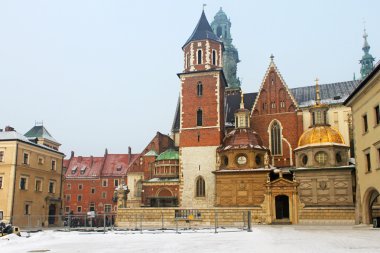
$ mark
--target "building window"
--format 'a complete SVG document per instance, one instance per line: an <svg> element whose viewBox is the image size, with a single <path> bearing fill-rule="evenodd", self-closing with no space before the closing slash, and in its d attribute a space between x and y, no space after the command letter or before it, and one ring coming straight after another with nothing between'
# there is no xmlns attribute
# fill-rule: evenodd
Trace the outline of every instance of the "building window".
<svg viewBox="0 0 380 253"><path fill-rule="evenodd" d="M71 184L69 182L67 185L67 189L70 190L71 190Z"/></svg>
<svg viewBox="0 0 380 253"><path fill-rule="evenodd" d="M49 183L49 193L55 193L55 182L51 181Z"/></svg>
<svg viewBox="0 0 380 253"><path fill-rule="evenodd" d="M197 96L199 97L203 95L203 86L201 82L198 82L197 87Z"/></svg>
<svg viewBox="0 0 380 253"><path fill-rule="evenodd" d="M265 101L262 105L263 107L264 112L267 108L267 103Z"/></svg>
<svg viewBox="0 0 380 253"><path fill-rule="evenodd" d="M196 182L196 197L205 197L205 181L201 176L199 177L198 178Z"/></svg>
<svg viewBox="0 0 380 253"><path fill-rule="evenodd" d="M261 165L262 161L261 154L260 156L259 154L255 156L255 161L257 165Z"/></svg>
<svg viewBox="0 0 380 253"><path fill-rule="evenodd" d="M109 204L105 204L104 207L104 212L106 213L110 213L112 209L112 206Z"/></svg>
<svg viewBox="0 0 380 253"><path fill-rule="evenodd" d="M51 163L51 170L56 170L56 160L52 160Z"/></svg>
<svg viewBox="0 0 380 253"><path fill-rule="evenodd" d="M93 202L90 203L89 211L95 211L95 203Z"/></svg>
<svg viewBox="0 0 380 253"><path fill-rule="evenodd" d="M103 199L105 199L107 194L105 193L107 192L102 192L102 195L101 195Z"/></svg>
<svg viewBox="0 0 380 253"><path fill-rule="evenodd" d="M136 191L135 196L137 197L141 197L142 189L142 182L140 179L138 182L137 180L136 187Z"/></svg>
<svg viewBox="0 0 380 253"><path fill-rule="evenodd" d="M301 159L302 163L302 165L305 165L303 166L307 165L308 160L308 156L307 155L303 155Z"/></svg>
<svg viewBox="0 0 380 253"><path fill-rule="evenodd" d="M44 160L43 157L39 157L38 159L38 163L39 165L43 165L44 164Z"/></svg>
<svg viewBox="0 0 380 253"><path fill-rule="evenodd" d="M315 159L320 165L324 165L327 161L327 154L324 152L317 152L316 157L315 155Z"/></svg>
<svg viewBox="0 0 380 253"><path fill-rule="evenodd" d="M117 187L119 186L119 179L114 179L114 186Z"/></svg>
<svg viewBox="0 0 380 253"><path fill-rule="evenodd" d="M25 165L29 164L29 154L28 153L24 153L23 158L23 164L27 164Z"/></svg>
<svg viewBox="0 0 380 253"><path fill-rule="evenodd" d="M26 215L30 215L31 213L31 204L30 203L26 203L24 207L24 214Z"/></svg>
<svg viewBox="0 0 380 253"><path fill-rule="evenodd" d="M3 177L0 177L0 189L4 188L3 187Z"/></svg>
<svg viewBox="0 0 380 253"><path fill-rule="evenodd" d="M272 102L271 104L271 108L274 109L276 108L276 106L275 102Z"/></svg>
<svg viewBox="0 0 380 253"><path fill-rule="evenodd" d="M83 184L79 184L78 186L78 190L82 190L83 188Z"/></svg>
<svg viewBox="0 0 380 253"><path fill-rule="evenodd" d="M71 196L72 195L68 194L66 196L66 201L69 202L71 201Z"/></svg>
<svg viewBox="0 0 380 253"><path fill-rule="evenodd" d="M95 188L91 188L91 194L94 194L95 192Z"/></svg>
<svg viewBox="0 0 380 253"><path fill-rule="evenodd" d="M276 121L274 121L271 127L271 149L272 155L281 155L282 153L282 145L281 128L280 124Z"/></svg>
<svg viewBox="0 0 380 253"><path fill-rule="evenodd" d="M367 172L371 172L371 162L370 155L369 151L366 155L365 153L366 158Z"/></svg>
<svg viewBox="0 0 380 253"><path fill-rule="evenodd" d="M197 53L197 64L202 64L202 50L198 50Z"/></svg>
<svg viewBox="0 0 380 253"><path fill-rule="evenodd" d="M216 65L216 52L214 49L212 52L212 64L215 65Z"/></svg>
<svg viewBox="0 0 380 253"><path fill-rule="evenodd" d="M378 104L375 108L375 121L376 125L380 124L380 109Z"/></svg>
<svg viewBox="0 0 380 253"><path fill-rule="evenodd" d="M77 197L77 201L80 202L82 201L82 195L78 195Z"/></svg>
<svg viewBox="0 0 380 253"><path fill-rule="evenodd" d="M77 171L77 166L73 167L71 170L71 174L75 174Z"/></svg>
<svg viewBox="0 0 380 253"><path fill-rule="evenodd" d="M0 162L3 162L4 160L4 151L0 151Z"/></svg>
<svg viewBox="0 0 380 253"><path fill-rule="evenodd" d="M38 192L42 192L42 180L40 179L36 179L35 182L35 191Z"/></svg>
<svg viewBox="0 0 380 253"><path fill-rule="evenodd" d="M108 185L108 180L107 179L103 179L102 182L102 187L107 187Z"/></svg>
<svg viewBox="0 0 380 253"><path fill-rule="evenodd" d="M340 152L337 152L336 155L336 161L337 163L341 163L342 161L342 157Z"/></svg>
<svg viewBox="0 0 380 253"><path fill-rule="evenodd" d="M65 207L65 213L70 213L70 207Z"/></svg>
<svg viewBox="0 0 380 253"><path fill-rule="evenodd" d="M368 132L368 122L367 115L366 113L363 117L363 121L364 133Z"/></svg>
<svg viewBox="0 0 380 253"><path fill-rule="evenodd" d="M80 213L82 212L82 207L80 206L77 207L77 212Z"/></svg>
<svg viewBox="0 0 380 253"><path fill-rule="evenodd" d="M285 102L283 101L280 102L280 107L283 108L285 108Z"/></svg>
<svg viewBox="0 0 380 253"><path fill-rule="evenodd" d="M202 126L203 122L203 114L201 109L198 109L197 112L197 126Z"/></svg>
<svg viewBox="0 0 380 253"><path fill-rule="evenodd" d="M185 65L186 63L186 67L187 69L190 65L190 57L189 53L186 53L186 61Z"/></svg>
<svg viewBox="0 0 380 253"><path fill-rule="evenodd" d="M80 170L80 174L83 175L85 174L86 170L86 166L83 166Z"/></svg>
<svg viewBox="0 0 380 253"><path fill-rule="evenodd" d="M27 190L28 188L28 184L27 186L28 182L28 178L26 177L21 177L20 180L20 184L19 186L21 190Z"/></svg>

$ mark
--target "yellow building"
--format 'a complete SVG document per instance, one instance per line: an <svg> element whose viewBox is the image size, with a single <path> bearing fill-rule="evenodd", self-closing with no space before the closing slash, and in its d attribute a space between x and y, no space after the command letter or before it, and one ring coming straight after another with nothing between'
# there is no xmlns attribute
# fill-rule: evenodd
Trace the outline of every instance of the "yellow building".
<svg viewBox="0 0 380 253"><path fill-rule="evenodd" d="M355 146L355 153L357 173L357 195L356 222L368 224L372 223L372 217L380 217L380 199L379 195L380 191L380 108L380 64L378 64L373 71L368 74L353 93L351 94L345 102L345 105L350 106L352 110L353 120L353 127Z"/></svg>
<svg viewBox="0 0 380 253"><path fill-rule="evenodd" d="M59 220L56 215L60 214L62 205L61 201L62 197L61 185L62 173L62 163L64 154L58 151L60 145L48 132L42 125L37 125L24 135L20 134L10 127L6 127L5 130L0 132L0 219L2 215L4 220L22 227L35 226L46 226L49 224L57 224Z"/></svg>

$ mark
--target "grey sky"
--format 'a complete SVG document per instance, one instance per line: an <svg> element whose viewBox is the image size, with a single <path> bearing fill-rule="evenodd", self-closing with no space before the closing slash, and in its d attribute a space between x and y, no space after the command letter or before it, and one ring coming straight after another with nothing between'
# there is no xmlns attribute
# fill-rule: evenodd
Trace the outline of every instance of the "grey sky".
<svg viewBox="0 0 380 253"><path fill-rule="evenodd" d="M242 79L244 92L257 91L267 68L270 54L274 54L276 63L289 87L312 85L316 76L324 83L352 80L354 71L359 76L358 60L362 57L363 31L363 19L365 19L372 54L377 60L380 55L380 31L377 27L380 1L327 0L323 1L242 1L220 0L164 1L88 0L36 1L0 0L0 75L1 99L0 126L10 125L23 134L32 127L35 121L43 120L46 127L56 139L63 144L61 150L67 154L73 149L77 155L102 155L106 146L110 153L126 153L129 145L134 152L140 152L157 131L168 134L171 127L179 91L179 80L175 74L182 71L183 63L182 46L192 32L200 16L203 3L207 3L206 14L210 23L221 5L231 20L233 43L238 48L241 61L238 66L238 76Z"/></svg>

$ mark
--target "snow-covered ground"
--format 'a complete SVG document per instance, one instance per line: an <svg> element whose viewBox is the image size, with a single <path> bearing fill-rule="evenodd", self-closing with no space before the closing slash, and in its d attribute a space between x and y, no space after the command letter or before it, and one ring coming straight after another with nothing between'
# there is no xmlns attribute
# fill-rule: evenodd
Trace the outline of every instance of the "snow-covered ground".
<svg viewBox="0 0 380 253"><path fill-rule="evenodd" d="M184 231L180 234L176 234L175 231L143 231L143 233L130 231L126 232L120 231L109 232L105 234L98 232L68 232L46 231L30 234L29 238L25 232L19 237L13 235L0 238L0 253L18 252L25 252L89 252L93 253L100 252L189 252L193 253L204 252L253 252L258 253L263 252L267 253L278 252L285 253L289 252L293 253L320 252L326 253L351 252L361 252L365 253L380 252L380 229L372 229L368 227L336 226L332 227L322 226L255 226L251 233L244 231L222 229L216 234L211 230Z"/></svg>

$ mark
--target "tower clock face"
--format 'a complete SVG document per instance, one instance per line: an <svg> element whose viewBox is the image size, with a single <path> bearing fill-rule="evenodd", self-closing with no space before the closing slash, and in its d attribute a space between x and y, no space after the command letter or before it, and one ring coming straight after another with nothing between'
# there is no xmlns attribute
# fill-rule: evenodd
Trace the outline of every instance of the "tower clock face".
<svg viewBox="0 0 380 253"><path fill-rule="evenodd" d="M237 163L240 165L246 164L247 160L248 159L244 156L239 156L237 159Z"/></svg>

